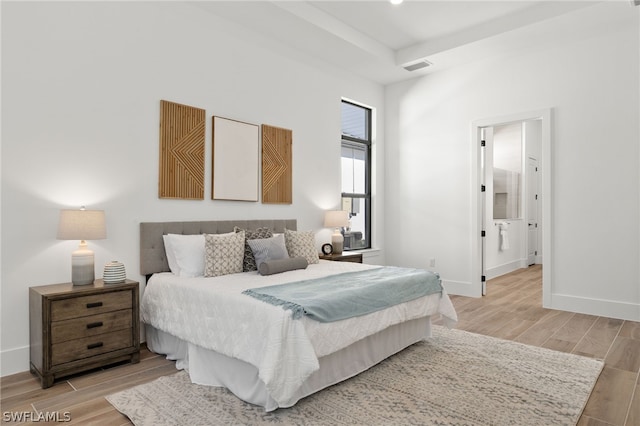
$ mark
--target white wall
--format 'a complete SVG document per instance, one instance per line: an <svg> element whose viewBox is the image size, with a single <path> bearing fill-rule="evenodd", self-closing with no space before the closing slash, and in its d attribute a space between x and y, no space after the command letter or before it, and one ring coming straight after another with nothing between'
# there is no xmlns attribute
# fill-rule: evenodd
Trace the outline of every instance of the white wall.
<svg viewBox="0 0 640 426"><path fill-rule="evenodd" d="M62 3L2 2L2 144L1 375L28 370L28 286L70 281L70 255L78 242L55 240L59 209L83 206L106 211L108 239L88 242L96 254L96 276L101 276L103 264L116 258L124 263L130 278L139 280L138 227L141 221L297 218L300 229L317 229L319 245L329 239L330 230L322 230L323 210L340 206L340 101L343 96L376 108L377 122L374 157L380 173L373 186L379 218L384 200L382 180L383 88L306 57L182 2L72 2ZM211 160L210 118L213 114L259 124L263 123L293 129L293 204L284 206L210 200ZM201 201L158 200L158 150L159 102L161 98L207 109L205 199ZM381 221L374 223L375 246L383 246ZM371 254L379 263L384 261L380 251Z"/></svg>
<svg viewBox="0 0 640 426"><path fill-rule="evenodd" d="M639 9L625 2L604 2L526 30L543 33L551 26L562 29L563 35L547 43L525 48L514 54L491 58L386 87L386 227L386 259L388 263L428 268L428 259L433 258L447 288L461 294L473 294L472 248L476 237L471 233L477 212L472 211L473 188L471 123L476 120L553 107L552 137L549 169L552 193L547 195L552 217L545 218L551 227L550 252L544 252L545 264L553 265L549 294L550 307L640 321L640 156Z"/></svg>

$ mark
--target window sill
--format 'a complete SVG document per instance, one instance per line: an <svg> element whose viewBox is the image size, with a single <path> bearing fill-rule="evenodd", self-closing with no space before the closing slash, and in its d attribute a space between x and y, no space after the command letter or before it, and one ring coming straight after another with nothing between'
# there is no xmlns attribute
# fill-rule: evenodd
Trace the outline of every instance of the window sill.
<svg viewBox="0 0 640 426"><path fill-rule="evenodd" d="M343 250L343 253L360 253L365 254L378 253L382 250L379 248L370 248L366 249L361 249L347 250Z"/></svg>

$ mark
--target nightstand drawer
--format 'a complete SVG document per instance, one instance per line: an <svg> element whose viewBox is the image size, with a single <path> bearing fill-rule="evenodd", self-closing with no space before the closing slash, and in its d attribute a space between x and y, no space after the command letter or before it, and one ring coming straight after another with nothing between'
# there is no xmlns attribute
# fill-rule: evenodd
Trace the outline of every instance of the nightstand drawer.
<svg viewBox="0 0 640 426"><path fill-rule="evenodd" d="M81 317L130 308L132 307L132 291L116 291L114 292L108 292L100 294L56 300L51 302L51 321L58 321Z"/></svg>
<svg viewBox="0 0 640 426"><path fill-rule="evenodd" d="M362 263L362 256L360 255L355 255L351 256L346 256L342 259L340 260L343 262Z"/></svg>
<svg viewBox="0 0 640 426"><path fill-rule="evenodd" d="M363 263L362 253L344 252L340 254L331 254L327 255L321 254L319 256L320 259L334 261L344 262Z"/></svg>
<svg viewBox="0 0 640 426"><path fill-rule="evenodd" d="M60 343L52 345L52 365L56 365L89 357L129 347L133 345L132 338L132 330L128 329L70 341Z"/></svg>
<svg viewBox="0 0 640 426"><path fill-rule="evenodd" d="M51 341L53 344L102 334L124 329L131 329L132 325L132 309L127 309L96 315L87 316L68 320L53 322L51 328Z"/></svg>

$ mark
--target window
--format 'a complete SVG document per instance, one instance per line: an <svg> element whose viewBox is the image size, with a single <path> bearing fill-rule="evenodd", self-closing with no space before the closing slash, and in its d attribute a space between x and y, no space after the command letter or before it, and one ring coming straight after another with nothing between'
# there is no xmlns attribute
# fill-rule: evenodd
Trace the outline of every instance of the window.
<svg viewBox="0 0 640 426"><path fill-rule="evenodd" d="M342 209L350 213L350 226L344 230L344 249L349 250L367 248L371 248L371 197L370 193L371 181L371 110L367 108L342 100L342 141L341 145L342 195Z"/></svg>

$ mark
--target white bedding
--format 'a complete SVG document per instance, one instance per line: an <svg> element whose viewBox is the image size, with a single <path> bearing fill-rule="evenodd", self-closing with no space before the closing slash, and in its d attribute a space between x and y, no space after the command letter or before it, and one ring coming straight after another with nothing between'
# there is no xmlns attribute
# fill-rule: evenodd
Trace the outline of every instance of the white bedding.
<svg viewBox="0 0 640 426"><path fill-rule="evenodd" d="M297 270L275 275L263 276L250 272L210 278L198 277L194 278L178 277L170 273L155 274L148 283L141 304L141 315L144 322L184 340L254 365L259 370L259 376L275 401L284 406L307 378L319 368L318 358L335 352L365 337L398 323L440 313L451 326L458 319L447 293L431 295L363 316L330 323L321 323L305 318L293 320L290 312L240 293L246 289L314 278L361 269L374 268L378 266L344 262L322 261L318 264L312 264L305 270Z"/></svg>

